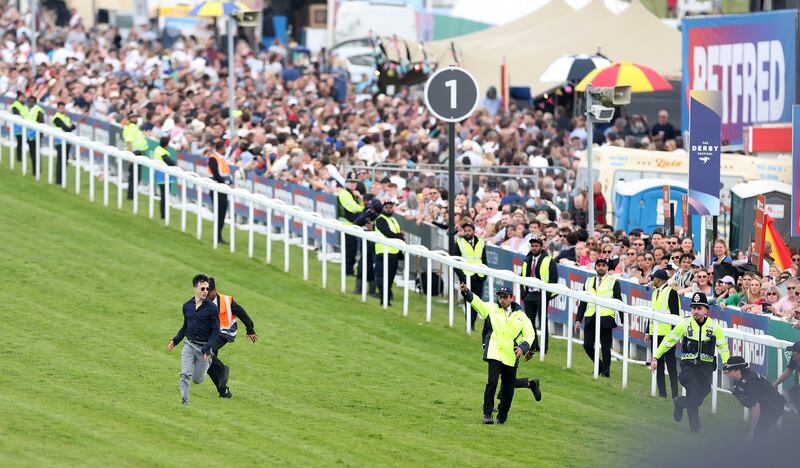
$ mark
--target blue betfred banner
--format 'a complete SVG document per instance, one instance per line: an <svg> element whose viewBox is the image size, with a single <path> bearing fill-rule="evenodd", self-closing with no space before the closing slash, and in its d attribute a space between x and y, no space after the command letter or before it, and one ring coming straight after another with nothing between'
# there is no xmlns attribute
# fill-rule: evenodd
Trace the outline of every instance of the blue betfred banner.
<svg viewBox="0 0 800 468"><path fill-rule="evenodd" d="M692 90L691 95L690 122L689 181L688 202L690 215L705 215L718 216L720 212L720 140L721 117L719 112L721 105L721 94L717 91L702 91Z"/></svg>
<svg viewBox="0 0 800 468"><path fill-rule="evenodd" d="M744 127L763 123L788 122L792 119L791 108L797 98L797 44L798 10L782 10L772 12L722 16L683 18L682 23L683 43L682 128L687 130L689 123L690 90L720 91L722 95L721 117L722 121L722 140L729 144L742 144Z"/></svg>
<svg viewBox="0 0 800 468"><path fill-rule="evenodd" d="M792 217L791 228L791 237L800 237L800 206L797 205L800 203L800 189L798 186L800 180L800 105L794 105L792 110L793 116L792 149L793 165L792 188L791 213Z"/></svg>

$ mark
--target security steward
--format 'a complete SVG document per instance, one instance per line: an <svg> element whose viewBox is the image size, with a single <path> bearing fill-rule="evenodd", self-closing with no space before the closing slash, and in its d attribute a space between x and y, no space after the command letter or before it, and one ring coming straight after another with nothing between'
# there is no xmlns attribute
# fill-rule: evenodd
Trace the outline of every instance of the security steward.
<svg viewBox="0 0 800 468"><path fill-rule="evenodd" d="M494 400L499 379L501 383L498 397L500 401L498 408L497 424L505 424L512 402L515 388L529 388L538 402L541 398L539 379L516 378L517 367L519 363L519 358L529 351L531 344L536 337L535 331L530 321L517 303L513 302L509 288L500 288L497 292L497 303L485 303L464 284L460 283L460 291L463 296L486 322L490 324L488 334L484 340L483 347L484 351L483 358L488 364L488 378L484 393L483 414L483 424L493 424L492 414L494 407Z"/></svg>
<svg viewBox="0 0 800 468"><path fill-rule="evenodd" d="M600 324L600 352L599 375L608 378L610 374L612 335L613 329L617 327L614 308L598 307L594 304L588 304L584 302L580 302L577 313L575 328L575 333L580 332L581 322L586 318L584 325L584 339L583 348L590 359L594 362L595 321L599 308ZM608 264L607 259L600 257L595 262L596 277L588 278L584 285L584 291L599 298L610 298L622 300L620 284L608 274Z"/></svg>
<svg viewBox="0 0 800 468"><path fill-rule="evenodd" d="M365 208L361 193L357 189L358 180L353 179L347 179L344 188L340 189L337 196L337 205L338 219L344 224L352 225L359 214L363 212ZM359 244L359 239L351 235L345 235L345 263L344 267L347 275L353 275Z"/></svg>
<svg viewBox="0 0 800 468"><path fill-rule="evenodd" d="M400 254L398 249L389 247L382 244L375 244L375 277L379 296L382 301L383 295L383 275L384 249L388 250L387 278L388 296L388 305L390 305L393 298L392 289L394 279L397 271ZM396 239L405 240L404 233L401 232L399 224L393 215L395 205L394 200L386 200L383 204L383 213L377 217L374 224L376 231L380 233L383 237Z"/></svg>
<svg viewBox="0 0 800 468"><path fill-rule="evenodd" d="M651 307L654 312L669 315L674 315L680 317L680 299L678 293L667 284L668 276L666 270L658 269L651 275L654 287L651 298ZM663 398L667 397L664 371L665 365L668 370L671 388L671 395L673 400L679 396L679 388L676 357L674 348L670 348L658 361L657 375L656 377L659 396ZM653 325L650 321L648 329L648 333L645 337L645 342L649 344L657 336L656 346L660 345L665 337L672 331L672 324L659 322L654 334Z"/></svg>
<svg viewBox="0 0 800 468"><path fill-rule="evenodd" d="M57 102L57 111L53 117L52 121L52 125L64 132L69 133L73 132L77 128L68 115L66 115L66 107L64 102ZM62 166L65 167L65 158L69 157L71 146L67 143L63 143L60 138L55 138L54 141L57 157L56 170L56 184L62 184Z"/></svg>
<svg viewBox="0 0 800 468"><path fill-rule="evenodd" d="M16 100L11 104L11 113L27 120L28 116L28 108L25 103L25 94L19 90L16 96ZM16 141L16 158L18 162L22 161L23 144L25 140L23 133L23 126L16 124L13 127L13 131Z"/></svg>
<svg viewBox="0 0 800 468"><path fill-rule="evenodd" d="M785 399L770 383L766 378L751 369L742 356L731 356L723 368L731 383L731 394L746 408L750 409L750 428L746 440L756 442L765 442L770 432L775 426L784 413Z"/></svg>
<svg viewBox="0 0 800 468"><path fill-rule="evenodd" d="M558 282L557 265L544 249L544 242L539 236L533 236L530 240L530 250L522 265L522 276L536 278L551 284ZM542 324L539 323L541 318L541 291L538 289L523 287L523 301L526 314L537 329L542 329ZM546 355L549 345L549 335L547 323L544 323L544 346ZM525 358L529 360L533 352L539 351L538 336L533 344L532 349ZM547 292L545 298L545 308L556 294Z"/></svg>
<svg viewBox="0 0 800 468"><path fill-rule="evenodd" d="M45 124L45 111L37 102L36 97L30 95L27 100L28 106L27 120L34 123ZM32 166L32 175L35 176L38 174L40 169L37 165L37 155L38 151L36 139L37 131L30 127L27 131L27 140Z"/></svg>
<svg viewBox="0 0 800 468"><path fill-rule="evenodd" d="M126 149L132 152L136 155L144 156L149 148L149 145L144 133L139 127L137 123L138 114L130 113L127 118L122 121L123 125L122 136L125 143ZM128 167L128 182L127 199L132 200L136 186L141 178L141 169L137 174L137 179L134 183L133 172L133 162Z"/></svg>
<svg viewBox="0 0 800 468"><path fill-rule="evenodd" d="M160 137L159 144L153 151L153 158L156 162L160 162L168 166L176 166L176 162L171 156L167 148L168 148L170 138L168 135ZM159 206L161 219L165 219L166 196L169 189L167 186L165 173L160 171L155 171L155 183L158 187L160 201Z"/></svg>
<svg viewBox="0 0 800 468"><path fill-rule="evenodd" d="M463 235L456 240L453 254L462 257L466 263L488 265L486 256L485 241L475 236L475 232L474 225L470 222L466 222L461 225ZM469 289L479 297L482 297L485 283L485 275L464 270L456 269L455 272L458 278L461 283L466 283L468 276L470 279ZM474 308L471 308L471 327L470 331L474 331L476 319L478 314Z"/></svg>
<svg viewBox="0 0 800 468"><path fill-rule="evenodd" d="M700 429L699 408L710 391L714 372L716 368L715 347L724 365L730 357L728 343L721 326L716 320L707 316L709 306L705 293L693 293L691 305L691 314L674 327L660 345L651 362L651 369L656 372L659 359L682 339L681 369L679 380L688 395L677 397L674 401L674 418L678 423L683 417L683 410L686 409L689 419L690 430L697 433Z"/></svg>
<svg viewBox="0 0 800 468"><path fill-rule="evenodd" d="M208 300L213 301L219 310L220 335L212 345L214 357L207 372L217 389L221 398L232 398L232 393L228 387L230 368L219 359L219 350L229 343L233 343L237 334L239 319L245 325L247 337L253 344L259 339L255 331L253 322L245 310L230 296L217 292L214 277L209 277L209 283Z"/></svg>
<svg viewBox="0 0 800 468"><path fill-rule="evenodd" d="M793 375L794 376L793 385L788 391L788 398L789 402L793 407L794 412L797 412L800 407L800 341L799 341L785 349L792 354L786 369L776 380L773 385L776 389Z"/></svg>
<svg viewBox="0 0 800 468"><path fill-rule="evenodd" d="M361 255L366 255L366 273L364 270L364 263L362 258L358 260L356 270L356 282L354 294L362 294L362 275L367 274L368 294L372 296L377 296L374 271L375 255L375 246L374 242L368 241L366 251L361 253ZM354 224L361 227L367 231L373 231L375 219L382 214L382 202L378 199L374 198L369 201L366 209L360 213L355 219Z"/></svg>
<svg viewBox="0 0 800 468"><path fill-rule="evenodd" d="M214 149L209 151L208 170L210 176L215 181L229 186L233 184L233 179L230 167L227 162L221 154L224 153L224 141L218 139L214 145ZM221 244L226 244L222 235L224 228L228 207L228 196L218 191L217 231L218 235L218 242Z"/></svg>

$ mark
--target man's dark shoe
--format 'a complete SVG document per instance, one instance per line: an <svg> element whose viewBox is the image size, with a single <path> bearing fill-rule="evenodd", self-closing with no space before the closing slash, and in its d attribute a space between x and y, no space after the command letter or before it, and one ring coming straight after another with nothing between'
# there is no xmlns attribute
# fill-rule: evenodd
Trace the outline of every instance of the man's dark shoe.
<svg viewBox="0 0 800 468"><path fill-rule="evenodd" d="M674 401L674 411L673 416L675 421L678 422L682 421L683 416L684 402L684 397L677 397Z"/></svg>
<svg viewBox="0 0 800 468"><path fill-rule="evenodd" d="M483 424L489 425L494 424L494 421L491 414L487 414L489 415L484 415L483 422Z"/></svg>
<svg viewBox="0 0 800 468"><path fill-rule="evenodd" d="M533 379L529 380L529 387L531 390L533 394L536 401L540 401L541 399L541 391L538 379Z"/></svg>
<svg viewBox="0 0 800 468"><path fill-rule="evenodd" d="M502 418L498 417L497 420L497 424L500 425L505 424L506 420L506 418Z"/></svg>
<svg viewBox="0 0 800 468"><path fill-rule="evenodd" d="M224 393L220 393L219 397L222 398L232 398L232 392L226 387Z"/></svg>
<svg viewBox="0 0 800 468"><path fill-rule="evenodd" d="M223 388L227 388L229 377L230 370L229 366L225 365L222 372L221 378L219 383L219 387Z"/></svg>

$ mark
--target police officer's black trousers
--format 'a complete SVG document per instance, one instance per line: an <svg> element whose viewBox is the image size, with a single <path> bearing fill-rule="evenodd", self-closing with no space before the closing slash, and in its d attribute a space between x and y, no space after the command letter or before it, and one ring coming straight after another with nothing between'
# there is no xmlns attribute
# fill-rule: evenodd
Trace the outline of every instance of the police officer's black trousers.
<svg viewBox="0 0 800 468"><path fill-rule="evenodd" d="M483 410L483 415L490 415L494 407L494 400L497 389L498 381L500 379L500 389L498 397L500 401L498 408L497 422L505 422L513 399L516 382L516 374L517 368L512 366L508 366L497 360L488 360L488 380L485 388Z"/></svg>
<svg viewBox="0 0 800 468"><path fill-rule="evenodd" d="M675 352L675 348L671 347L662 357L658 359L658 365L656 373L657 386L660 397L665 398L667 397L665 378L665 365L669 372L669 376L671 389L671 396L673 399L679 396L679 385ZM657 346L661 344L665 336L658 336ZM651 340L654 338L650 336Z"/></svg>
<svg viewBox="0 0 800 468"><path fill-rule="evenodd" d="M128 182L127 199L132 200L134 195L134 191L138 185L141 180L142 174L142 166L138 167L137 172L137 179L135 183L133 178L134 164L130 163L128 166ZM140 151L133 151L134 154L144 156L146 152Z"/></svg>
<svg viewBox="0 0 800 468"><path fill-rule="evenodd" d="M681 362L681 372L679 376L680 383L686 390L686 397L679 397L676 402L677 405L686 407L690 429L695 430L700 430L699 409L705 398L710 393L715 364L703 362L695 364L691 361L686 360Z"/></svg>
<svg viewBox="0 0 800 468"><path fill-rule="evenodd" d="M606 316L601 318L600 342L601 348L600 353L599 374L606 377L610 377L612 337L614 318ZM583 348L592 361L594 361L595 321L594 323L594 315L585 319L584 324L584 339Z"/></svg>
<svg viewBox="0 0 800 468"><path fill-rule="evenodd" d="M485 281L485 277L481 277L474 273L470 278L470 290L481 299L483 297L483 293ZM470 307L471 331L474 331L477 318L478 314L474 307ZM465 302L465 315L467 305ZM466 285L466 279L465 282Z"/></svg>
<svg viewBox="0 0 800 468"><path fill-rule="evenodd" d="M228 196L218 191L218 193L217 229L218 234L218 238L221 243L223 240L223 232L227 215L228 207Z"/></svg>
<svg viewBox="0 0 800 468"><path fill-rule="evenodd" d="M768 409L762 406L760 416L753 435L753 442L760 443L769 442L772 431L780 419L783 415L783 411L779 411Z"/></svg>
<svg viewBox="0 0 800 468"><path fill-rule="evenodd" d="M21 162L22 160L23 145L25 141L22 134L17 134L16 136L15 134L16 142L16 157L18 162Z"/></svg>
<svg viewBox="0 0 800 468"><path fill-rule="evenodd" d="M397 271L400 255L399 253L391 254L388 255L387 274L388 299L390 303L393 298L392 287ZM383 268L384 254L375 252L375 278L377 287L380 292L380 297L382 301L383 287Z"/></svg>
<svg viewBox="0 0 800 468"><path fill-rule="evenodd" d="M55 144L57 156L55 184L62 184L62 177L65 176L62 172L62 167L64 163L63 157L67 157L68 159L71 148L71 145L65 145L66 153L62 154L62 144Z"/></svg>
<svg viewBox="0 0 800 468"><path fill-rule="evenodd" d="M356 277L360 280L363 274L363 257L365 254L367 259L366 272L368 283L374 282L375 278L374 272L375 256L375 248L373 242L367 242L367 252L362 251L356 269ZM356 245L363 245L360 241Z"/></svg>
<svg viewBox="0 0 800 468"><path fill-rule="evenodd" d="M345 237L345 271L348 276L353 275L358 251L360 242L360 240L357 236L347 235Z"/></svg>
<svg viewBox="0 0 800 468"><path fill-rule="evenodd" d="M38 174L39 169L37 166L37 147L35 138L27 140L28 143L30 159L31 159L32 175L35 176Z"/></svg>
<svg viewBox="0 0 800 468"><path fill-rule="evenodd" d="M534 348L541 346L539 342L538 330L541 330L541 293L538 291L532 291L527 294L524 299L524 308L526 314L537 331L537 335L534 342L535 346L531 346ZM546 355L549 345L549 332L547 322L544 325L544 351Z"/></svg>
<svg viewBox="0 0 800 468"><path fill-rule="evenodd" d="M167 188L166 184L158 184L158 188L160 200L159 204L160 214L161 219L165 219L166 200L166 196Z"/></svg>
<svg viewBox="0 0 800 468"><path fill-rule="evenodd" d="M219 350L229 342L220 335L212 346L212 349L214 354L212 361L208 369L207 373L212 380L220 394L224 394L227 387L227 379L222 379L224 372L225 365L219 358Z"/></svg>

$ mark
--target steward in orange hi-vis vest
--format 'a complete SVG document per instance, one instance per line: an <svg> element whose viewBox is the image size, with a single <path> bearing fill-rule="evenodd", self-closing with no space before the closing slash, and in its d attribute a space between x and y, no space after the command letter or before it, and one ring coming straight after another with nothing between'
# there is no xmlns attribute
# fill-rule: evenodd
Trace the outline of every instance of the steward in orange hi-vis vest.
<svg viewBox="0 0 800 468"><path fill-rule="evenodd" d="M245 310L234 300L233 296L221 294L216 289L215 279L211 276L209 283L208 299L216 303L219 310L220 334L216 342L211 345L214 353L212 362L208 370L208 374L216 386L221 398L231 398L232 394L228 386L230 368L219 359L219 350L227 344L233 342L237 334L239 320L245 325L247 337L251 342L255 343L258 337L254 329L254 324Z"/></svg>

